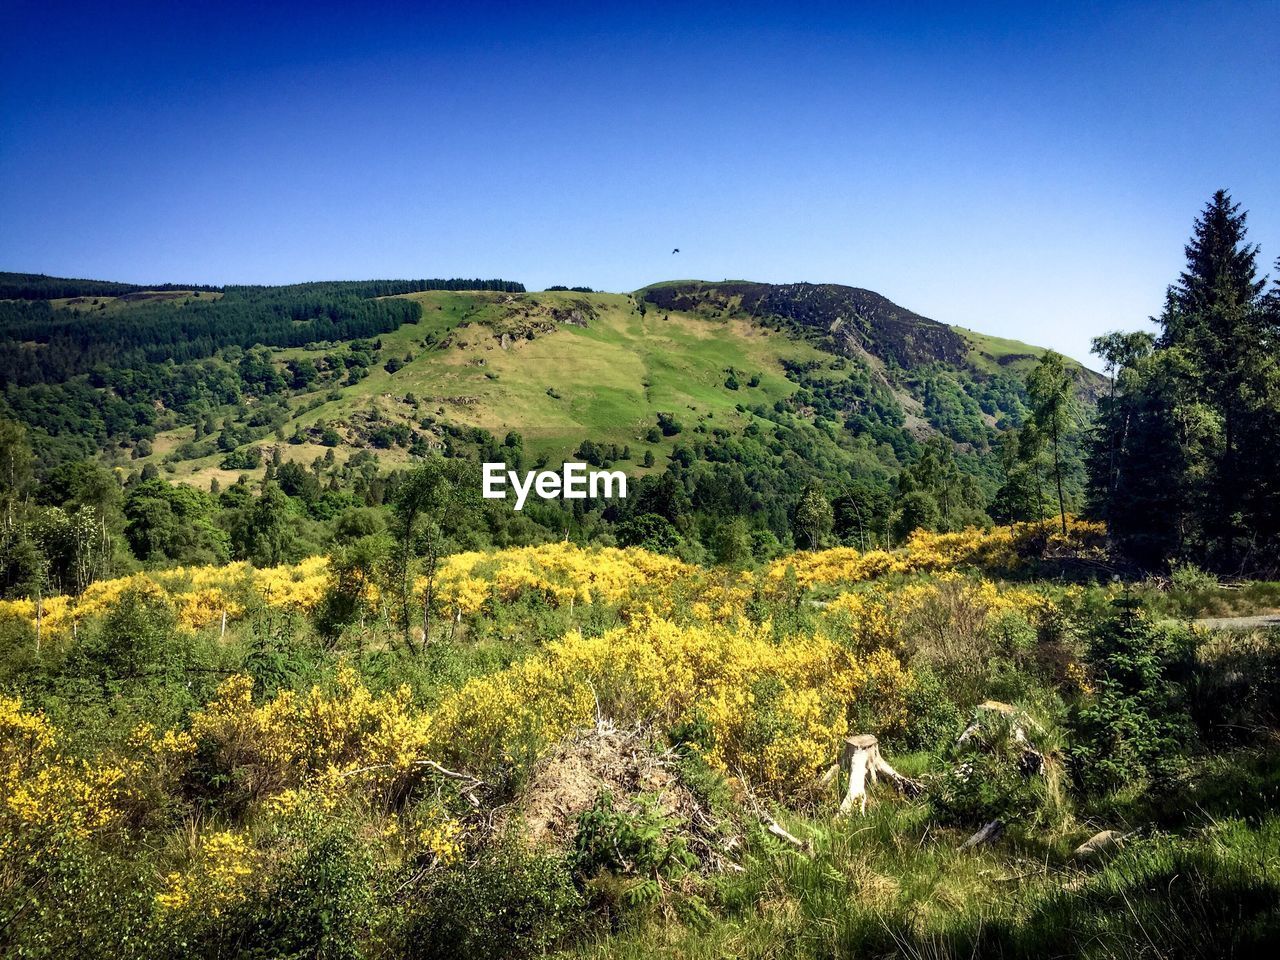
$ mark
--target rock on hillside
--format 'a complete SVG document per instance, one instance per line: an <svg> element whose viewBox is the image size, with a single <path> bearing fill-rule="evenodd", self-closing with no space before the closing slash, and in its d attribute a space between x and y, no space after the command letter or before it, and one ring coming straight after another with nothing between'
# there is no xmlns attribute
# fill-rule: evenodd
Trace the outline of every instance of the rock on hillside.
<svg viewBox="0 0 1280 960"><path fill-rule="evenodd" d="M640 292L645 300L664 310L727 313L764 319L776 317L828 335L848 349L858 348L907 369L934 361L958 367L967 366L968 346L963 337L948 326L910 311L870 290L834 284L797 283L778 285L740 281L713 283L690 281L652 286Z"/></svg>

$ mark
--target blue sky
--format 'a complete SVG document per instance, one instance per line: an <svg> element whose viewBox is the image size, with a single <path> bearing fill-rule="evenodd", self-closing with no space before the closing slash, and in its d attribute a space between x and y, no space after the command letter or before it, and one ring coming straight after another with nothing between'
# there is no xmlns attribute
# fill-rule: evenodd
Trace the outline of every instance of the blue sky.
<svg viewBox="0 0 1280 960"><path fill-rule="evenodd" d="M1224 185L1251 211L1251 234L1270 265L1280 253L1280 3L1014 4L957 9L957 4L716 5L491 4L63 5L9 0L0 12L0 268L142 282L271 282L366 277L504 276L537 288L559 282L622 291L671 277L830 281L868 287L933 318L1049 345L1083 359L1093 334L1143 323L1177 273L1192 219L1213 190Z"/></svg>

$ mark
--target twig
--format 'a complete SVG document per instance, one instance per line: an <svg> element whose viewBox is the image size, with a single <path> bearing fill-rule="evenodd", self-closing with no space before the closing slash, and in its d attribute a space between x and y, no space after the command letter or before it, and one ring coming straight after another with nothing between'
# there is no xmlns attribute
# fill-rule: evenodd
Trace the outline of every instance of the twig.
<svg viewBox="0 0 1280 960"><path fill-rule="evenodd" d="M479 806L479 801L469 793L479 787L488 786L487 782L473 775L453 771L430 759L412 760L409 767L424 768L446 778L468 784L464 790L468 798L475 806ZM384 763L362 767L343 772L341 776L345 778L360 775L371 772L395 768L396 764Z"/></svg>

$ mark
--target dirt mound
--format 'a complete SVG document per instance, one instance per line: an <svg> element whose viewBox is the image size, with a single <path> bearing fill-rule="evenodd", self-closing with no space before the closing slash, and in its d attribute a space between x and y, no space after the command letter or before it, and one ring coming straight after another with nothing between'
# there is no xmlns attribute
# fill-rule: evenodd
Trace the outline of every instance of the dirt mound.
<svg viewBox="0 0 1280 960"><path fill-rule="evenodd" d="M605 721L561 743L536 765L524 794L508 809L506 819L522 821L525 834L531 842L565 847L572 842L578 827L578 816L592 807L600 793L609 792L618 810L639 812L641 796L649 798L658 811L671 822L673 829L683 834L704 862L718 861L733 843L725 824L719 823L680 778L673 752L655 750L649 738L641 730L622 730Z"/></svg>

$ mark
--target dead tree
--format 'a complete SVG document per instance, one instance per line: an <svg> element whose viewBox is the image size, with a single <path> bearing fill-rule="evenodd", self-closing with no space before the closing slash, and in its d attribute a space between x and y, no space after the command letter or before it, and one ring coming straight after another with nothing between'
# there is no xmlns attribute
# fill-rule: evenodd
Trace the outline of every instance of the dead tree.
<svg viewBox="0 0 1280 960"><path fill-rule="evenodd" d="M841 769L847 765L849 770L848 788L837 815L847 815L856 804L864 815L866 810L868 781L873 784L879 776L883 776L905 795L915 797L922 789L920 782L899 773L881 756L877 738L873 735L865 734L847 737L843 744L839 760L822 775L820 782L824 785L831 783L838 775Z"/></svg>

